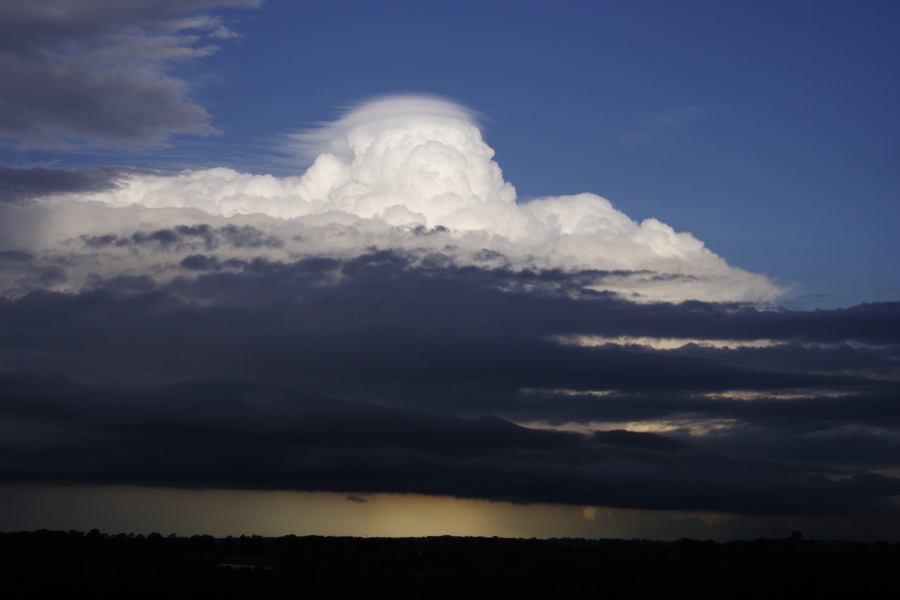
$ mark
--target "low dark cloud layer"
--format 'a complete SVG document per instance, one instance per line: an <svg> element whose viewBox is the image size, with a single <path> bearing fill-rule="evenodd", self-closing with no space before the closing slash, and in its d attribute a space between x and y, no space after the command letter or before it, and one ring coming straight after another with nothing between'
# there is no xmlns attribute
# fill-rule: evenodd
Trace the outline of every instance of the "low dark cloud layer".
<svg viewBox="0 0 900 600"><path fill-rule="evenodd" d="M180 486L422 493L498 499L762 514L837 515L889 510L890 498L899 495L900 303L885 303L810 312L766 310L736 303L633 304L579 285L592 274L457 267L438 254L423 258L377 250L355 259L303 258L282 262L259 258L221 260L213 249L278 243L253 228L204 227L160 229L136 235L81 240L86 246L166 249L183 243L199 252L171 257L182 274L163 283L145 276L99 278L77 294L37 290L0 302L0 392L3 429L0 477L8 481L95 482ZM711 348L694 344L671 350L615 342L589 347L559 342L566 335L620 336L773 341L766 347ZM6 258L26 265L35 258L25 253Z"/></svg>
<svg viewBox="0 0 900 600"><path fill-rule="evenodd" d="M15 435L6 437L2 473L6 480L145 484L170 486L411 492L524 501L560 502L650 508L722 510L754 514L846 514L877 507L879 498L900 493L899 480L858 471L842 473L794 465L785 460L765 459L655 434L611 431L591 435L526 429L494 417L471 419L394 409L366 402L260 388L194 384L168 387L135 396L71 383L5 379L4 394L27 398L18 408L7 404L5 416L19 423Z"/></svg>
<svg viewBox="0 0 900 600"><path fill-rule="evenodd" d="M97 144L136 146L159 143L174 133L210 134L216 131L206 110L190 98L187 82L169 74L172 63L204 57L215 50L215 41L232 36L222 21L206 12L221 6L256 6L258 0L199 0L181 1L117 0L44 0L37 2L3 2L0 11L0 135L33 146L56 146L84 140Z"/></svg>

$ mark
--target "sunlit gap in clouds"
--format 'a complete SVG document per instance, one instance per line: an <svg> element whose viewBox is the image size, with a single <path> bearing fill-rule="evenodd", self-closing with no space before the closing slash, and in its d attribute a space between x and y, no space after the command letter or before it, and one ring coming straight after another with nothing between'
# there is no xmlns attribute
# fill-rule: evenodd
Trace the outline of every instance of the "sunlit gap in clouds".
<svg viewBox="0 0 900 600"><path fill-rule="evenodd" d="M736 419L699 419L694 417L652 420L630 421L595 421L591 420L554 422L543 420L522 420L515 423L527 428L577 433L586 435L598 432L609 432L622 431L636 433L677 433L695 436L702 436L726 433L740 425L740 421Z"/></svg>
<svg viewBox="0 0 900 600"><path fill-rule="evenodd" d="M768 339L710 339L688 338L672 338L641 336L610 336L588 335L562 335L560 336L551 336L551 340L564 345L570 345L582 347L625 346L643 347L655 350L678 350L690 345L705 348L719 349L768 348L780 345L785 343Z"/></svg>

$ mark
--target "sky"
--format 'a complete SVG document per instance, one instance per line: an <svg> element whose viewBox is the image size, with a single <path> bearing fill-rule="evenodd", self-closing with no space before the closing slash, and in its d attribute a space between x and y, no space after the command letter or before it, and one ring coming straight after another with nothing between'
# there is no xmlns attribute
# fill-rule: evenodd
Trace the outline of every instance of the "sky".
<svg viewBox="0 0 900 600"><path fill-rule="evenodd" d="M735 538L804 530L823 537L900 539L900 268L900 175L897 4L890 2L383 2L8 0L0 3L0 474L0 529L71 528L230 534L470 535Z"/></svg>

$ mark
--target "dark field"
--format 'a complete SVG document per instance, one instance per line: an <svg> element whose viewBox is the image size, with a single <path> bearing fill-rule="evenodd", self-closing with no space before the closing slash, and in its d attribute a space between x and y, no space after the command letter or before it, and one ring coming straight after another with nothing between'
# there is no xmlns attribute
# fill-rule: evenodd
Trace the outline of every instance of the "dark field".
<svg viewBox="0 0 900 600"><path fill-rule="evenodd" d="M453 597L483 592L492 596L545 597L561 594L589 594L597 598L684 592L694 597L757 598L762 594L783 597L896 597L900 590L900 544L803 541L796 539L716 543L709 541L537 540L437 537L428 538L228 537L192 536L188 537L40 531L0 534L0 569L6 598L34 597L46 594L133 597L298 597L303 594L372 597L377 594Z"/></svg>

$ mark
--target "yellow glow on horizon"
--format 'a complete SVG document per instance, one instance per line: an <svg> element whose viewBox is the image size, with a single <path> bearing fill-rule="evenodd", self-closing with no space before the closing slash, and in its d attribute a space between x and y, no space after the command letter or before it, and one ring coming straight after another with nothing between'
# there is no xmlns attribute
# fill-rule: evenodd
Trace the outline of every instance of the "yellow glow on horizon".
<svg viewBox="0 0 900 600"><path fill-rule="evenodd" d="M812 536L864 539L883 534L883 522L877 519L870 522L794 517L764 517L699 511L651 510L594 506L531 504L411 494L351 494L327 492L228 490L195 490L130 486L0 484L0 531L24 531L42 529L87 531L94 528L106 533L208 534L219 537L247 535L271 536L298 535L381 537L463 536L529 538L604 538L673 540L683 538L728 540L761 537L781 537L794 530L804 530Z"/></svg>
<svg viewBox="0 0 900 600"><path fill-rule="evenodd" d="M532 504L412 494L355 494L351 493L233 490L203 490L118 486L0 484L0 531L47 529L96 529L109 533L132 532L188 535L207 534L218 536L260 535L265 536L302 535L375 537L468 536L535 538L571 537L594 538L624 538L643 537L670 539L686 536L711 537L710 522L729 522L731 515L713 517L706 513L638 510L590 506Z"/></svg>

